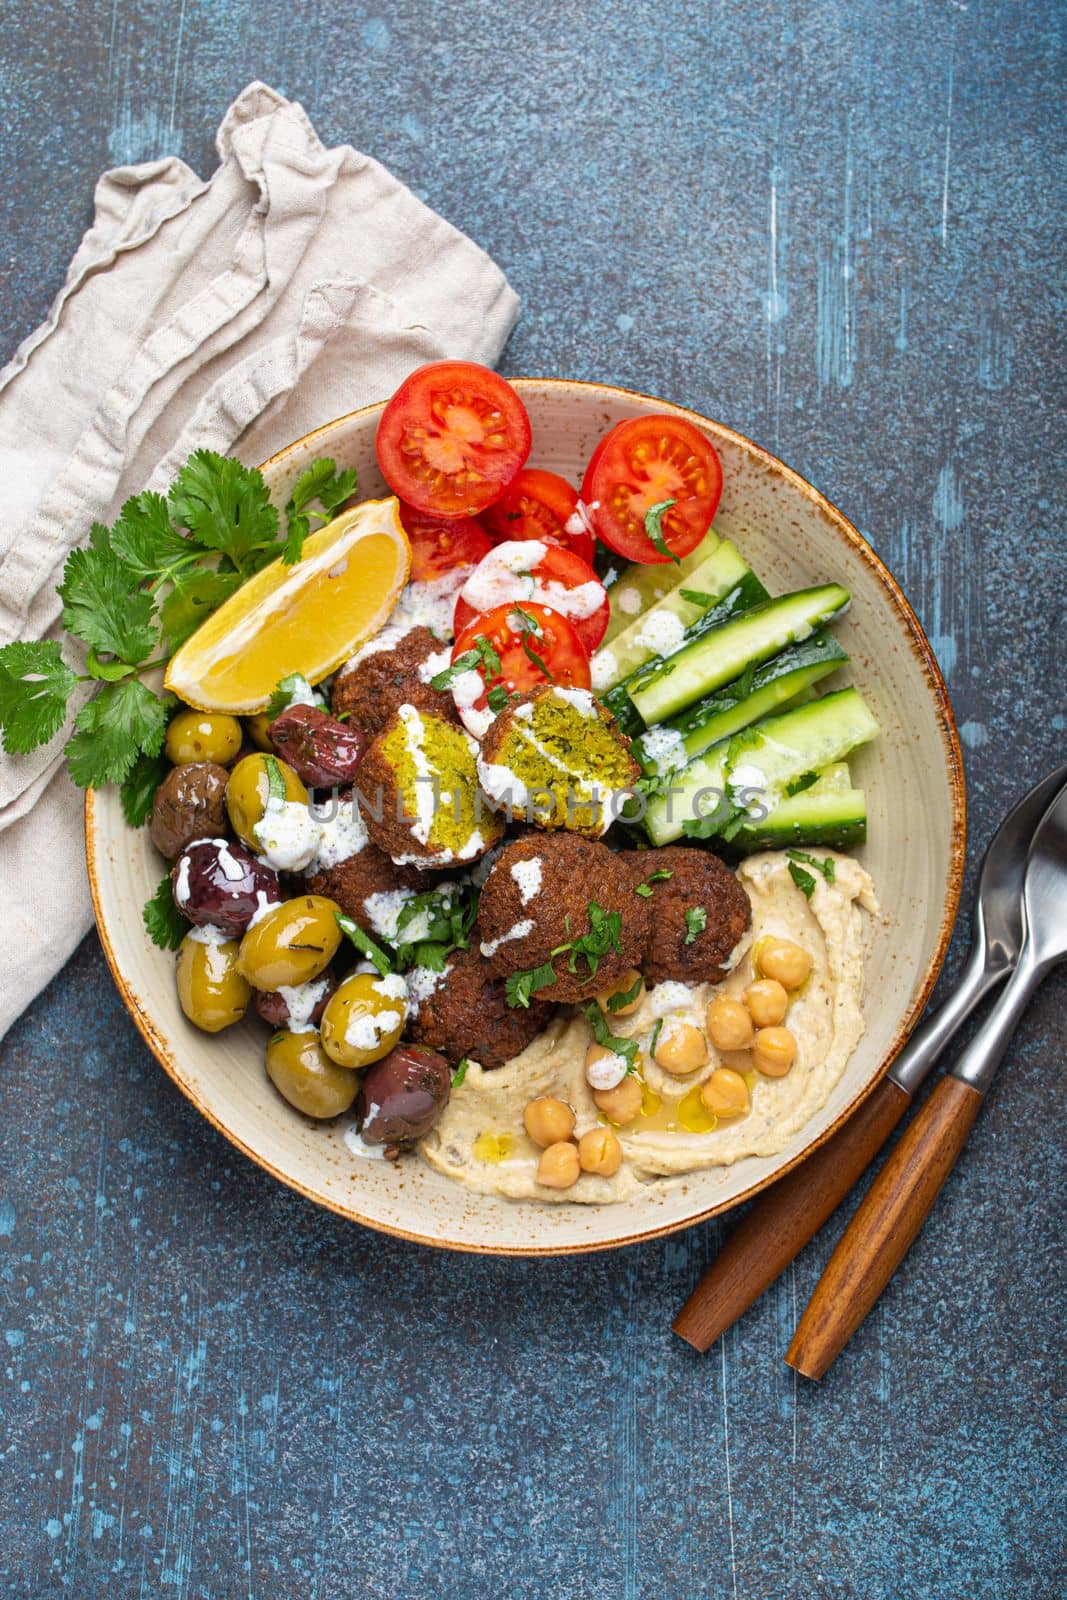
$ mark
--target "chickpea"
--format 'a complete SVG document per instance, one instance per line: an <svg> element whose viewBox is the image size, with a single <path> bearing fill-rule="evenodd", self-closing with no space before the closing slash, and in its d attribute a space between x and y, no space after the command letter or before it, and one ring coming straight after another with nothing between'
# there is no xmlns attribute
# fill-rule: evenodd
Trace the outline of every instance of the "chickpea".
<svg viewBox="0 0 1067 1600"><path fill-rule="evenodd" d="M577 1182L581 1169L578 1149L575 1144L568 1142L557 1142L548 1146L542 1153L537 1170L537 1182L541 1185L558 1189L567 1189Z"/></svg>
<svg viewBox="0 0 1067 1600"><path fill-rule="evenodd" d="M781 982L772 978L765 978L750 985L745 989L742 998L754 1024L758 1027L776 1026L784 1020L788 1006L788 994Z"/></svg>
<svg viewBox="0 0 1067 1600"><path fill-rule="evenodd" d="M684 1076L696 1070L707 1062L708 1056L706 1039L703 1033L691 1023L669 1018L661 1031L653 1058L665 1071L675 1076Z"/></svg>
<svg viewBox="0 0 1067 1600"><path fill-rule="evenodd" d="M745 1006L736 1000L721 996L709 1002L706 1013L706 1024L708 1036L717 1050L726 1051L745 1049L751 1046L754 1036L753 1020Z"/></svg>
<svg viewBox="0 0 1067 1600"><path fill-rule="evenodd" d="M799 988L811 971L813 963L812 955L800 946L788 940L773 938L764 941L758 951L756 964L763 977L776 980L788 990Z"/></svg>
<svg viewBox="0 0 1067 1600"><path fill-rule="evenodd" d="M742 1117L750 1111L751 1099L748 1087L742 1075L730 1068L723 1067L715 1070L701 1087L701 1101L706 1109L720 1119Z"/></svg>
<svg viewBox="0 0 1067 1600"><path fill-rule="evenodd" d="M759 1030L756 1034L752 1052L753 1065L762 1075L770 1077L781 1077L786 1075L792 1066L796 1055L796 1039L792 1032L784 1027L768 1027Z"/></svg>
<svg viewBox="0 0 1067 1600"><path fill-rule="evenodd" d="M236 756L242 744L242 729L238 719L229 715L187 710L176 714L167 727L165 745L166 757L176 766L194 762L208 761L226 767Z"/></svg>
<svg viewBox="0 0 1067 1600"><path fill-rule="evenodd" d="M273 746L267 734L272 718L265 712L260 712L245 718L245 726L249 736L254 745L260 750L267 753L273 753Z"/></svg>
<svg viewBox="0 0 1067 1600"><path fill-rule="evenodd" d="M533 1099L525 1107L523 1115L524 1124L527 1134L534 1143L544 1148L571 1140L575 1124L575 1114L570 1106L556 1098L546 1096Z"/></svg>
<svg viewBox="0 0 1067 1600"><path fill-rule="evenodd" d="M375 970L353 973L341 983L324 1010L320 1023L321 1045L330 1059L347 1068L360 1068L382 1059L391 1052L402 1034L407 1014L406 986L402 978L381 978Z"/></svg>
<svg viewBox="0 0 1067 1600"><path fill-rule="evenodd" d="M618 1139L610 1129L599 1127L587 1131L578 1142L579 1163L582 1171L610 1177L618 1171L622 1160L622 1151Z"/></svg>
<svg viewBox="0 0 1067 1600"><path fill-rule="evenodd" d="M636 968L630 968L622 978L609 989L597 995L597 1004L606 1016L622 1017L630 1015L636 1011L644 997L645 989L641 974ZM632 989L635 984L639 985L636 995L630 1002L613 1008L609 1007L609 1000L618 995L626 993Z"/></svg>
<svg viewBox="0 0 1067 1600"><path fill-rule="evenodd" d="M616 1087L606 1090L595 1090L592 1097L596 1106L610 1121L618 1126L624 1126L635 1120L641 1111L642 1101L641 1085L637 1078L631 1075L624 1078Z"/></svg>
<svg viewBox="0 0 1067 1600"><path fill-rule="evenodd" d="M626 1076L627 1069L625 1059L616 1053L594 1042L587 1049L584 1061L587 1082L593 1089L612 1089Z"/></svg>

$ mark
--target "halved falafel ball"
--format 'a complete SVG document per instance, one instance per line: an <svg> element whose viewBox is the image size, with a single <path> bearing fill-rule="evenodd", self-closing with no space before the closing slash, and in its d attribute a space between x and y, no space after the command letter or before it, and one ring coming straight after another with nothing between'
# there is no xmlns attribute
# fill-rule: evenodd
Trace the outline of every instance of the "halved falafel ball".
<svg viewBox="0 0 1067 1600"><path fill-rule="evenodd" d="M544 683L508 704L485 733L477 768L482 786L496 805L512 815L544 829L566 829L599 838L615 820L616 796L628 794L641 772L613 715L589 690Z"/></svg>
<svg viewBox="0 0 1067 1600"><path fill-rule="evenodd" d="M360 789L368 833L375 844L399 864L431 869L473 862L486 853L503 834L505 825L484 800L478 786L476 766L477 744L466 731L452 722L405 701L371 744L360 765Z"/></svg>
<svg viewBox="0 0 1067 1600"><path fill-rule="evenodd" d="M534 999L528 1008L512 1008L507 1001L504 979L494 975L487 963L474 948L455 952L447 961L444 971L410 983L413 1001L406 1032L416 1042L437 1049L454 1066L467 1054L487 1070L497 1069L525 1049L552 1019L553 1006Z"/></svg>
<svg viewBox="0 0 1067 1600"><path fill-rule="evenodd" d="M332 709L335 716L343 713L371 738L380 732L402 703L410 703L453 722L459 722L451 692L432 689L429 679L449 665L450 647L438 640L428 628L420 626L410 630L388 649L371 649L350 669L342 672L335 680L332 693Z"/></svg>
<svg viewBox="0 0 1067 1600"><path fill-rule="evenodd" d="M555 981L535 991L539 1000L569 1005L586 1000L618 983L632 967L641 969L649 932L649 903L634 892L634 873L625 859L601 843L570 832L528 834L506 845L495 861L482 890L473 941L493 970L502 976L552 963Z"/></svg>
<svg viewBox="0 0 1067 1600"><path fill-rule="evenodd" d="M719 982L726 974L728 957L751 923L751 909L747 894L734 873L716 856L703 848L671 847L620 853L620 858L631 875L631 885L647 884L652 893L642 902L650 909L649 935L642 969L647 983L651 985L668 980L691 984ZM671 873L669 878L654 878L660 873Z"/></svg>
<svg viewBox="0 0 1067 1600"><path fill-rule="evenodd" d="M412 867L397 866L387 855L368 840L359 851L336 864L309 875L306 880L308 892L330 898L367 933L376 938L389 937L383 931L389 908L399 903L401 897L407 897L426 888L422 875Z"/></svg>

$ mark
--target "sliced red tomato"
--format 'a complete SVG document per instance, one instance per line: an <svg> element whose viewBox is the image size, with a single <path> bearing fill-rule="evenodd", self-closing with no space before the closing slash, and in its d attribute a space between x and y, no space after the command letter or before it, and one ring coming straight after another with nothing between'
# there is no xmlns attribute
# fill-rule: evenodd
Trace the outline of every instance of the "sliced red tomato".
<svg viewBox="0 0 1067 1600"><path fill-rule="evenodd" d="M467 578L457 595L453 623L457 636L478 615L506 601L527 605L528 600L562 613L572 625L587 653L592 654L604 637L610 618L610 602L605 588L591 566L570 551L546 541L529 539L504 542L493 547Z"/></svg>
<svg viewBox="0 0 1067 1600"><path fill-rule="evenodd" d="M579 493L561 476L543 469L524 468L498 501L485 512L484 523L495 540L551 539L592 565L594 553L594 539L582 521L574 515Z"/></svg>
<svg viewBox="0 0 1067 1600"><path fill-rule="evenodd" d="M518 393L498 374L475 363L444 360L418 368L401 385L383 410L376 433L376 449L380 467L392 491L417 510L448 518L475 515L494 502L513 481L529 454L532 433L528 416Z"/></svg>
<svg viewBox="0 0 1067 1600"><path fill-rule="evenodd" d="M706 534L719 503L723 472L715 449L698 429L683 419L664 414L653 414L622 421L599 443L586 470L581 496L599 539L630 561L653 564L688 555ZM664 513L659 527L669 554L656 547L646 530L646 515L651 508L669 499L675 503Z"/></svg>
<svg viewBox="0 0 1067 1600"><path fill-rule="evenodd" d="M446 519L429 515L401 502L399 507L400 519L408 537L412 553L410 579L414 582L434 581L459 567L475 567L492 547L492 541L480 523L468 517Z"/></svg>
<svg viewBox="0 0 1067 1600"><path fill-rule="evenodd" d="M511 693L523 693L547 681L566 687L591 688L590 661L576 630L564 615L534 601L526 601L519 606L509 601L473 618L456 638L451 659L453 666L470 653L479 656L478 664L469 669L480 677L483 686L480 695L469 692L478 685L464 681L466 673L454 683L454 695L460 715L468 729L480 739Z"/></svg>

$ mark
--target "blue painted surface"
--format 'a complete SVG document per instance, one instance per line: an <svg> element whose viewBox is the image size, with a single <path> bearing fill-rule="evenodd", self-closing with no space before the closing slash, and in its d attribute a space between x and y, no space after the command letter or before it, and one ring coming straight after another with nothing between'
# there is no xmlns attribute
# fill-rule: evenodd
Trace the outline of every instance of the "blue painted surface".
<svg viewBox="0 0 1067 1600"><path fill-rule="evenodd" d="M780 1358L837 1233L834 1225L706 1360L669 1334L670 1319L724 1232L721 1222L617 1255L538 1263L452 1258L377 1237L315 1210L240 1158L193 1112L140 1046L92 938L5 1044L0 1061L0 1593L7 1597L461 1597L465 1600L1013 1600L1062 1594L1061 1411L1064 981L1053 978L1035 1004L932 1225L847 1353L819 1388L795 1379ZM324 138L369 149L496 256L525 300L505 370L606 379L661 393L719 417L777 451L845 508L898 573L938 648L962 726L972 805L972 864L1007 803L1063 752L1062 265L1056 232L1064 201L1063 6L977 0L689 6L670 0L518 6L296 3L55 0L9 13L0 40L0 150L7 179L0 303L7 349L40 320L87 220L92 180L105 165L174 151L209 171L211 134L232 94L257 74L304 101Z"/></svg>

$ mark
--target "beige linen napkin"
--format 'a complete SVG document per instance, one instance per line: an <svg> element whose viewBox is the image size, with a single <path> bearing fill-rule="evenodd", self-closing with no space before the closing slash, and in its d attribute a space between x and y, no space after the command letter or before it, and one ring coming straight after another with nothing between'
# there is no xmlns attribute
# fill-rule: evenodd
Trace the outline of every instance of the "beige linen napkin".
<svg viewBox="0 0 1067 1600"><path fill-rule="evenodd" d="M69 548L86 540L92 519L111 521L125 498L147 487L164 488L193 449L204 445L254 464L324 421L387 396L416 364L446 355L494 363L515 321L519 304L501 272L478 247L422 204L379 164L348 146L326 149L299 105L254 82L231 105L217 134L220 167L206 182L176 157L106 172L97 184L95 214L46 322L25 341L0 377L0 644L55 633L61 608L55 592ZM61 764L62 734L51 746L25 757L0 756L0 1036L69 956L92 922L82 845L81 801Z"/></svg>

